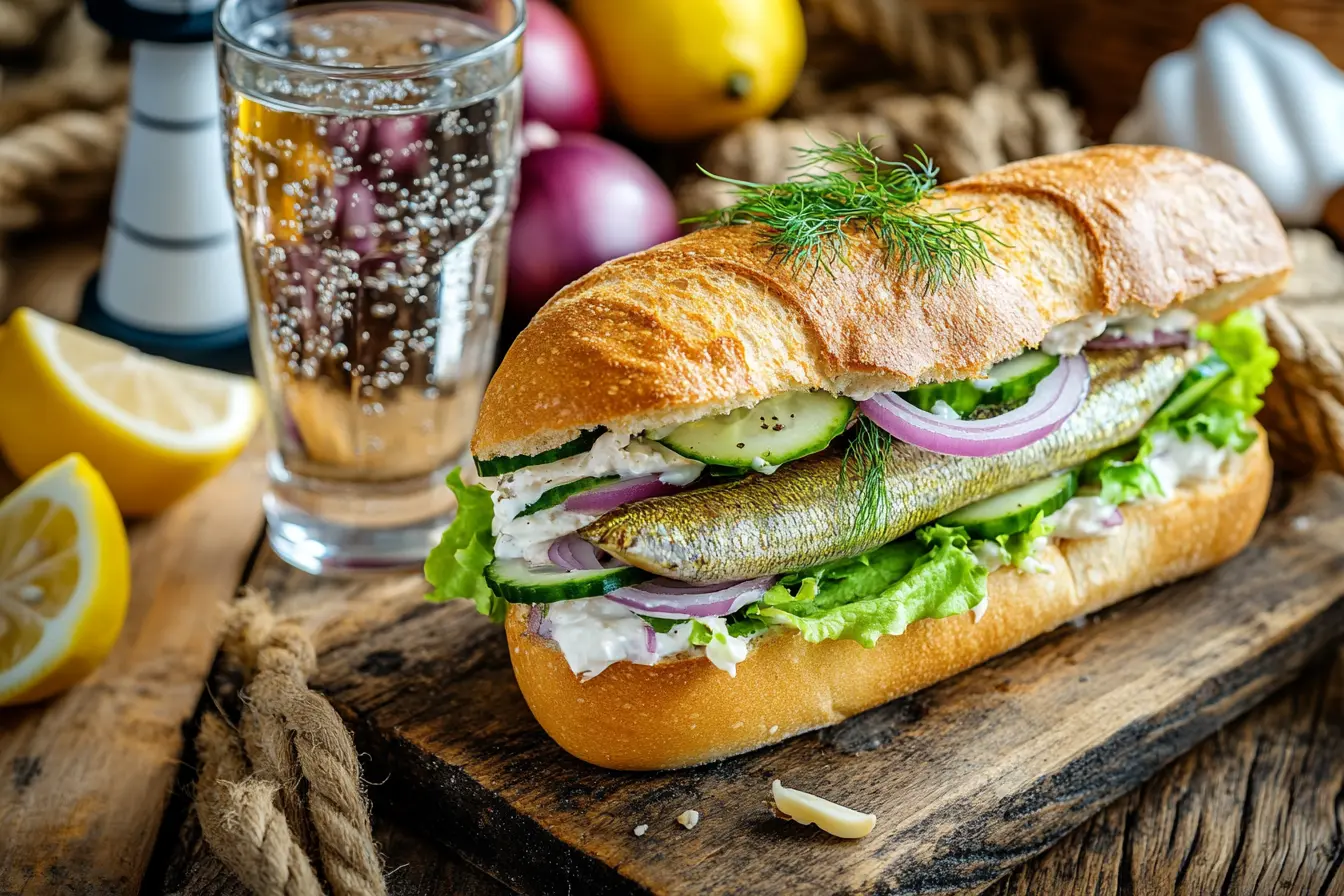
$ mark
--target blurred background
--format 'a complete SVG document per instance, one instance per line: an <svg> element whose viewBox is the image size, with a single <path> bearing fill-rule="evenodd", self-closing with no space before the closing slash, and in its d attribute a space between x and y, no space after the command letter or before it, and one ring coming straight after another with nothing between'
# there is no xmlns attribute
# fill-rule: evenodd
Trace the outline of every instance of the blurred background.
<svg viewBox="0 0 1344 896"><path fill-rule="evenodd" d="M606 259L675 236L679 219L711 210L726 200L727 188L697 175L697 163L719 175L757 181L783 180L797 163L796 147L840 136L871 139L886 158L923 147L950 180L1013 160L1113 140L1178 143L1225 158L1256 176L1291 226L1330 228L1338 212L1329 200L1344 179L1333 151L1344 89L1334 64L1344 61L1344 4L1311 0L1259 0L1247 8L1206 0L676 0L529 0L524 74L527 143L510 262L504 343L556 289ZM69 0L0 1L0 232L10 241L23 234L71 236L71 225L100 234L122 143L128 75L126 48L88 20L83 4ZM1301 237L1322 265L1330 257L1328 237Z"/></svg>

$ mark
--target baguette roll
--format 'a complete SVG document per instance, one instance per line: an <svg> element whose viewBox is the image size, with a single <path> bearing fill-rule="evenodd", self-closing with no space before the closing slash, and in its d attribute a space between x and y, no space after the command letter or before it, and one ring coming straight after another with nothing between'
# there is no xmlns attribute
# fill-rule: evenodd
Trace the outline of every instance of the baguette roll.
<svg viewBox="0 0 1344 896"><path fill-rule="evenodd" d="M555 646L527 631L527 606L512 606L505 625L515 676L528 705L547 733L571 754L587 762L614 769L651 770L692 766L752 750L844 719L957 674L1064 624L1151 588L1212 568L1239 552L1249 542L1266 508L1273 472L1263 431L1258 439L1244 455L1234 455L1220 479L1178 489L1168 500L1125 505L1123 525L1110 537L1058 541L1037 556L1049 572L1023 573L1008 566L989 576L987 610L977 623L970 614L914 622L902 635L882 637L871 650L849 640L809 643L791 629L773 628L759 636L733 678L702 657L665 660L651 667L620 661L589 681L579 681Z"/></svg>
<svg viewBox="0 0 1344 896"><path fill-rule="evenodd" d="M471 447L476 458L538 454L600 425L625 434L670 426L795 390L821 390L861 397L927 382L969 378L1039 342L1051 328L1090 314L1157 313L1180 303L1211 320L1279 291L1290 272L1290 255L1282 228L1260 190L1240 171L1192 152L1164 147L1106 146L1026 161L957 182L926 204L932 210L959 210L997 236L987 246L994 265L931 290L912 276L897 277L882 247L868 234L853 235L846 260L814 275L775 262L757 226L706 229L601 266L555 295L514 342L486 391Z"/></svg>

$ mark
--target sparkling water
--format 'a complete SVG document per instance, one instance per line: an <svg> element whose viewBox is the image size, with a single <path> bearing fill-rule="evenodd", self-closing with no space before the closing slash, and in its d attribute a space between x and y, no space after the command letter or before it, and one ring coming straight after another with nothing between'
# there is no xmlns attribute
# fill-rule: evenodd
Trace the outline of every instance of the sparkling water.
<svg viewBox="0 0 1344 896"><path fill-rule="evenodd" d="M282 10L253 22L237 36L248 52L223 57L230 188L240 228L249 291L254 362L269 396L278 452L271 461L273 488L268 504L273 529L287 525L303 539L330 542L336 535L311 530L334 525L348 542L402 536L376 530L420 529L451 511L442 475L464 453L491 363L501 306L507 234L516 172L516 132L521 100L515 47L500 47L501 35L489 18L439 6L381 2L323 4ZM342 565L380 563L379 557L354 557L346 544ZM328 548L321 566L334 563Z"/></svg>

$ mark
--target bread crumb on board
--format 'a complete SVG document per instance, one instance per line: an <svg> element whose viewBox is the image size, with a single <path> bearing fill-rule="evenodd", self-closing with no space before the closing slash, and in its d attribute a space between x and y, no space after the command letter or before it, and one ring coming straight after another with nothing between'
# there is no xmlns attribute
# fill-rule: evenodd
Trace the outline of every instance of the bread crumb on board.
<svg viewBox="0 0 1344 896"><path fill-rule="evenodd" d="M700 814L697 810L691 809L685 811L678 816L677 821L688 830L693 829L698 823L700 819Z"/></svg>
<svg viewBox="0 0 1344 896"><path fill-rule="evenodd" d="M646 824L640 824L635 826L633 832L636 837L642 837L647 831L649 826Z"/></svg>

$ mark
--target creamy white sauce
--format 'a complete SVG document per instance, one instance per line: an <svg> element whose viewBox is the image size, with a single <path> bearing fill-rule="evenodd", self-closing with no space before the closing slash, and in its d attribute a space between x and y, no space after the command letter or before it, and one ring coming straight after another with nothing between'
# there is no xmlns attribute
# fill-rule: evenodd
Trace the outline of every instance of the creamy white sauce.
<svg viewBox="0 0 1344 896"><path fill-rule="evenodd" d="M1171 432L1157 432L1152 437L1153 450L1146 462L1158 479L1165 495L1170 496L1175 489L1186 483L1211 481L1221 477L1232 452L1230 448L1218 448L1202 438L1197 436L1186 442Z"/></svg>
<svg viewBox="0 0 1344 896"><path fill-rule="evenodd" d="M583 478L616 475L623 479L658 473L662 481L674 485L687 485L701 474L704 465L675 453L660 444L614 433L604 433L587 452L550 463L526 467L493 479L482 479L483 484L492 490L494 509L492 529L496 539L496 556L507 558L522 558L535 565L544 565L550 542L583 526L597 516L574 513L557 508L520 518L518 514L550 488Z"/></svg>
<svg viewBox="0 0 1344 896"><path fill-rule="evenodd" d="M649 652L647 642L647 624L633 611L604 597L554 602L547 609L548 637L557 644L572 671L584 680L594 677L614 663L625 661L641 665L652 665L662 659L682 654L703 655L719 668L735 677L736 664L746 659L750 638L729 636L724 618L707 618L699 620L715 634L711 643L704 648L688 643L692 627L689 621L676 625L668 632L655 634L655 651Z"/></svg>
<svg viewBox="0 0 1344 896"><path fill-rule="evenodd" d="M753 470L764 475L770 475L777 471L780 465L776 464L770 464L761 457L757 456L752 459L750 466Z"/></svg>
<svg viewBox="0 0 1344 896"><path fill-rule="evenodd" d="M656 650L650 654L647 648L647 624L629 609L604 597L554 602L546 610L549 636L559 647L572 671L586 681L601 672L612 664L623 660L642 665L652 665L662 658L686 652L690 649L689 636L691 627L689 623L677 626L667 633L655 635Z"/></svg>
<svg viewBox="0 0 1344 896"><path fill-rule="evenodd" d="M1179 332L1191 330L1200 322L1197 315L1185 309L1175 308L1156 316L1141 314L1112 320L1107 327L1109 332L1118 335L1122 335L1142 344L1150 344L1157 332Z"/></svg>
<svg viewBox="0 0 1344 896"><path fill-rule="evenodd" d="M1008 561L1007 552L995 541L981 541L973 544L971 550L979 564L984 567L989 573L993 573L1005 565Z"/></svg>
<svg viewBox="0 0 1344 896"><path fill-rule="evenodd" d="M1081 352L1086 343L1099 336L1107 329L1107 318L1097 313L1090 313L1078 319L1058 325L1049 331L1041 341L1040 350L1049 355L1075 355Z"/></svg>
<svg viewBox="0 0 1344 896"><path fill-rule="evenodd" d="M1065 539L1088 538L1114 534L1119 527L1107 525L1117 511L1117 506L1106 502L1096 496L1076 496L1068 501L1065 505L1053 514L1046 518L1045 522L1053 526L1052 537Z"/></svg>
<svg viewBox="0 0 1344 896"><path fill-rule="evenodd" d="M939 399L933 405L930 410L932 414L943 419L952 420L957 420L961 419L960 414L943 400Z"/></svg>
<svg viewBox="0 0 1344 896"><path fill-rule="evenodd" d="M979 391L983 392L987 392L995 388L1000 385L1000 381L992 376L980 379L976 379L971 381L973 387Z"/></svg>
<svg viewBox="0 0 1344 896"><path fill-rule="evenodd" d="M1034 574L1039 573L1052 573L1054 570L1053 566L1038 559L1037 554L1043 550L1052 542L1048 536L1041 536L1033 540L1028 556L1024 557L1016 566L1023 572Z"/></svg>
<svg viewBox="0 0 1344 896"><path fill-rule="evenodd" d="M532 566L544 566L549 564L548 552L551 545L556 539L576 531L597 518L599 514L572 512L557 506L525 516L501 520L497 508L494 526L496 539L495 555L500 558L521 558Z"/></svg>
<svg viewBox="0 0 1344 896"><path fill-rule="evenodd" d="M1157 332L1178 332L1192 330L1200 322L1197 315L1185 309L1174 308L1155 316L1144 313L1111 317L1106 317L1097 313L1089 313L1078 319L1058 325L1050 330L1042 340L1040 350L1049 355L1075 355L1082 351L1087 342L1102 335L1123 336L1142 344L1150 344Z"/></svg>

